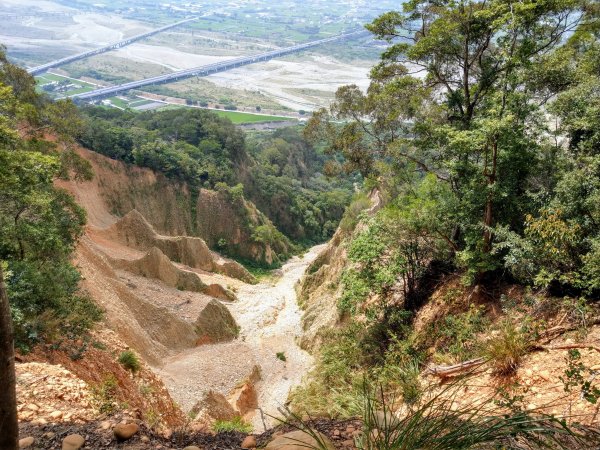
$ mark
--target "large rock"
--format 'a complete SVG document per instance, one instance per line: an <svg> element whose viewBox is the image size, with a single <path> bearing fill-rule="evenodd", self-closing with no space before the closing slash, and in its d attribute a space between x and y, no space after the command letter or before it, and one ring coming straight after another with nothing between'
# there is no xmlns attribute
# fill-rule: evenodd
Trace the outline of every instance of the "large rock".
<svg viewBox="0 0 600 450"><path fill-rule="evenodd" d="M377 410L371 419L373 420L375 427L381 430L387 429L392 430L396 429L400 424L400 420L393 412L389 411Z"/></svg>
<svg viewBox="0 0 600 450"><path fill-rule="evenodd" d="M125 424L118 424L114 427L113 432L115 436L118 441L124 441L129 439L135 435L139 430L139 426L135 423L129 423Z"/></svg>
<svg viewBox="0 0 600 450"><path fill-rule="evenodd" d="M198 317L194 324L196 328L196 332L199 338L198 342L202 344L207 343L225 342L235 339L239 332L239 328L233 317L226 306L217 300L213 299L206 305Z"/></svg>
<svg viewBox="0 0 600 450"><path fill-rule="evenodd" d="M297 450L316 449L320 450L324 448L328 450L335 450L335 448L331 441L324 435L316 431L312 431L318 437L319 441L312 436L307 432L298 430L284 434L276 438L265 447L265 450Z"/></svg>
<svg viewBox="0 0 600 450"><path fill-rule="evenodd" d="M26 437L19 440L18 444L20 449L30 448L34 443L35 441L34 437L33 437L29 436L31 437Z"/></svg>
<svg viewBox="0 0 600 450"><path fill-rule="evenodd" d="M238 414L233 407L223 395L217 392L211 390L204 394L201 400L199 400L190 412L192 415L197 416L208 417L214 420L230 420L239 415Z"/></svg>
<svg viewBox="0 0 600 450"><path fill-rule="evenodd" d="M73 434L65 437L62 442L62 450L78 450L82 448L85 442L85 440L83 436L77 434Z"/></svg>
<svg viewBox="0 0 600 450"><path fill-rule="evenodd" d="M237 299L234 293L219 284L209 284L203 291L203 293L210 296L221 300L228 301L234 301Z"/></svg>
<svg viewBox="0 0 600 450"><path fill-rule="evenodd" d="M233 390L229 397L229 401L236 409L240 416L244 417L248 414L253 414L258 407L258 396L255 387L256 383L261 379L261 373L260 366L255 365L250 374L240 386Z"/></svg>
<svg viewBox="0 0 600 450"><path fill-rule="evenodd" d="M252 449L257 447L257 443L255 437L252 435L250 435L245 438L241 444L242 449Z"/></svg>

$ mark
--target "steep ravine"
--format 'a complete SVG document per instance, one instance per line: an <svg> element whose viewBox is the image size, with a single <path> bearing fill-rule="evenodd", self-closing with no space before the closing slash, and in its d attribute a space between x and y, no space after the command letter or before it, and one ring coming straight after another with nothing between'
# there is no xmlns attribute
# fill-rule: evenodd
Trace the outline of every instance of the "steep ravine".
<svg viewBox="0 0 600 450"><path fill-rule="evenodd" d="M261 378L255 386L259 407L263 414L257 410L246 417L253 422L255 431L262 431L264 426L276 423L270 416L280 416L278 409L284 404L291 389L299 384L313 363L312 357L297 345L302 331L301 322L302 313L297 302L295 287L307 268L325 246L321 245L312 248L301 257L295 257L283 266L279 277L274 281L270 280L254 285L242 284L237 291L238 301L227 305L240 328L239 337L231 342L200 346L181 353L167 360L159 372L173 397L187 413L194 405L196 400L211 389L226 396L252 375L255 365L260 369ZM285 361L277 357L278 353L285 356Z"/></svg>

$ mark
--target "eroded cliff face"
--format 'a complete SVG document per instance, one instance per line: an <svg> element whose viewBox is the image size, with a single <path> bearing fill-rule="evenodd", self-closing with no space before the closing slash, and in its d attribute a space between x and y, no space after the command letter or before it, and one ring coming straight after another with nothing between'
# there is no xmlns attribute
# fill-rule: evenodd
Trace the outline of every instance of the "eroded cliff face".
<svg viewBox="0 0 600 450"><path fill-rule="evenodd" d="M291 244L284 236L274 235L267 241L255 238L254 231L259 226L272 226L271 222L248 200L234 198L226 192L219 192L203 189L196 193L191 192L187 184L178 182L147 169L125 164L83 148L79 147L77 153L91 163L94 174L93 180L87 182L69 181L60 181L56 183L72 193L78 202L88 212L88 224L93 228L105 229L134 210L144 217L158 235L200 237L213 249L217 248L220 242L226 244L220 248L231 255L266 264L276 263L278 254L289 254Z"/></svg>
<svg viewBox="0 0 600 450"><path fill-rule="evenodd" d="M253 235L253 231L260 227L272 227L272 222L250 202L240 197L236 198L226 192L219 192L202 189L198 195L196 210L196 221L198 235L202 236L211 248L220 247L229 254L235 254L247 259L271 265L278 262L291 253L291 245L287 238L274 236L267 241L260 241Z"/></svg>
<svg viewBox="0 0 600 450"><path fill-rule="evenodd" d="M317 349L321 343L320 332L336 326L341 320L337 305L338 301L342 294L342 288L341 277L347 263L344 233L339 228L326 247L309 267L297 288L299 304L304 311L302 322L303 333L300 342L301 348L311 352Z"/></svg>
<svg viewBox="0 0 600 450"><path fill-rule="evenodd" d="M310 352L316 351L322 343L321 333L338 325L342 322L343 318L340 314L337 305L343 291L342 274L349 264L346 247L356 233L363 229L364 223L359 221L353 230L345 230L340 226L325 248L308 268L297 287L298 301L304 312L302 319L303 334L300 340L301 347ZM368 215L373 215L381 208L382 200L380 192L375 188L368 196L366 211Z"/></svg>

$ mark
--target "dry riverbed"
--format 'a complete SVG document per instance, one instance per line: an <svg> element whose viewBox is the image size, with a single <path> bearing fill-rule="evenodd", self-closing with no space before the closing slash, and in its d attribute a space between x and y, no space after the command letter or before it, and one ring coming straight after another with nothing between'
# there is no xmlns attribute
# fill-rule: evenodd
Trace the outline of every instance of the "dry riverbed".
<svg viewBox="0 0 600 450"><path fill-rule="evenodd" d="M211 389L226 395L249 376L255 366L260 367L261 379L256 385L259 407L263 412L266 425L274 425L278 422L269 416L279 416L278 408L285 404L290 390L297 386L313 364L313 358L298 346L297 339L301 334L301 311L296 300L295 286L309 265L323 248L322 244L312 248L301 257L295 257L283 266L278 278L255 285L241 285L237 291L238 301L227 305L240 327L239 337L233 342L201 346L170 358L159 372L174 399L188 412L203 393ZM258 432L264 431L263 417L257 412L253 418L254 429Z"/></svg>

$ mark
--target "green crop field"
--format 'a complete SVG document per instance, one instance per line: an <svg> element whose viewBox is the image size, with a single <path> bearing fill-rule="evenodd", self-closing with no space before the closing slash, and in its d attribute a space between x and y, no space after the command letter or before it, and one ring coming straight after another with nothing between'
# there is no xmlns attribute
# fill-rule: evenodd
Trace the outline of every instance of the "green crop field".
<svg viewBox="0 0 600 450"><path fill-rule="evenodd" d="M295 120L292 118L277 116L261 115L249 113L245 113L236 111L227 111L215 110L214 112L220 116L229 118L234 124L252 123L269 122L280 121Z"/></svg>

